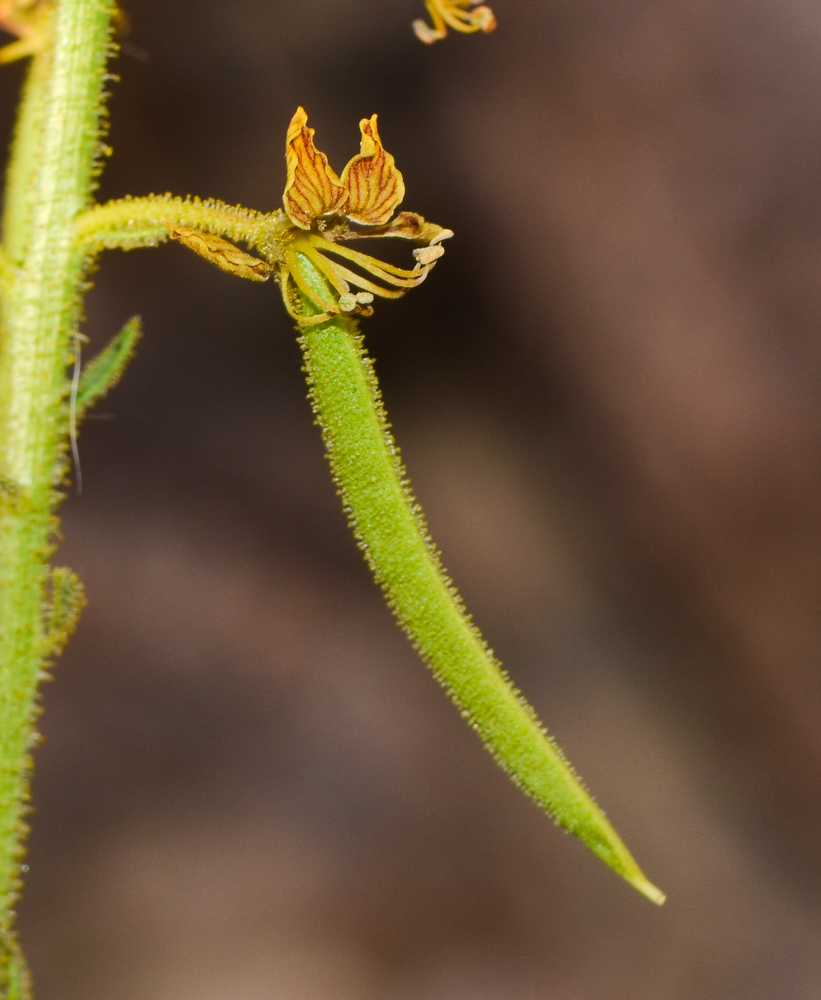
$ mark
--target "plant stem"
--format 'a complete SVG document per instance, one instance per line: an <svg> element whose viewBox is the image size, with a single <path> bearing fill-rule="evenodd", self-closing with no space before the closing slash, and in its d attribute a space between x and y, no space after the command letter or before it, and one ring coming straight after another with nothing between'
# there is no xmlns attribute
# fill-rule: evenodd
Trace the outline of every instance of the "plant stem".
<svg viewBox="0 0 821 1000"><path fill-rule="evenodd" d="M467 613L440 560L410 486L386 418L372 364L354 320L339 317L314 326L303 326L300 338L314 411L320 424L332 470L357 539L402 628L463 715L504 770L537 804L651 901L661 904L665 897L646 877L522 695L515 689ZM304 256L298 254L303 278L320 297L330 294L322 276ZM304 298L306 312L313 311L310 302Z"/></svg>
<svg viewBox="0 0 821 1000"><path fill-rule="evenodd" d="M37 691L54 644L44 609L48 602L48 559L54 547L56 505L67 436L66 371L82 288L84 255L74 244L74 219L90 202L98 153L105 67L108 54L112 0L61 0L55 11L49 50L41 57L44 74L32 68L15 136L10 184L20 198L24 187L30 188L25 211L9 209L5 221L20 266L4 297L0 351L0 686L0 930L6 957L14 950L13 906L18 894L31 748L35 741ZM0 996L14 996L18 977L7 957L0 968Z"/></svg>
<svg viewBox="0 0 821 1000"><path fill-rule="evenodd" d="M9 261L18 266L22 263L29 227L34 179L36 171L36 158L38 154L44 92L49 60L47 51L37 55L30 60L20 100L10 158L6 173L3 220L3 247Z"/></svg>
<svg viewBox="0 0 821 1000"><path fill-rule="evenodd" d="M169 239L166 222L183 225L231 239L244 241L253 246L268 235L271 225L269 217L241 206L232 206L214 199L183 198L168 194L125 198L92 207L76 219L76 243L92 254L104 249L131 249L154 246Z"/></svg>

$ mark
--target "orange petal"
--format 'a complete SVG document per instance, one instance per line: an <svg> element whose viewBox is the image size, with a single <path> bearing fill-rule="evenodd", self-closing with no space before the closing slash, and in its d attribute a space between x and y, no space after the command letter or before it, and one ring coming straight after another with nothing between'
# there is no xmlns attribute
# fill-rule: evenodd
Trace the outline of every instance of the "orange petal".
<svg viewBox="0 0 821 1000"><path fill-rule="evenodd" d="M404 198L405 189L402 176L395 165L394 157L385 151L381 143L377 129L377 115L369 119L364 119L359 123L362 135L360 153L349 162L342 173L341 182L347 189L350 197L343 213L351 220L366 225L384 225Z"/></svg>
<svg viewBox="0 0 821 1000"><path fill-rule="evenodd" d="M286 139L286 156L287 178L283 199L286 214L297 227L308 230L320 216L339 211L349 198L347 192L330 166L327 157L315 148L313 141L314 129L307 127L307 116L303 108L299 107L290 124Z"/></svg>
<svg viewBox="0 0 821 1000"><path fill-rule="evenodd" d="M366 230L360 229L335 229L334 234L334 241L381 237L395 237L412 240L423 243L430 244L449 238L453 235L452 231L427 221L420 214L404 211L397 214L388 224Z"/></svg>

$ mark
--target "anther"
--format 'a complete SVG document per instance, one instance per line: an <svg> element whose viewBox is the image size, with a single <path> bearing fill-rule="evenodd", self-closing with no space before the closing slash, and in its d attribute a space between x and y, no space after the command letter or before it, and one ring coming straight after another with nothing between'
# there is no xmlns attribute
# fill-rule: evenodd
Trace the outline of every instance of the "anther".
<svg viewBox="0 0 821 1000"><path fill-rule="evenodd" d="M424 20L418 19L412 22L412 27L419 40L428 45L445 38L447 34L446 29L438 30L431 28Z"/></svg>
<svg viewBox="0 0 821 1000"><path fill-rule="evenodd" d="M418 248L413 251L413 255L420 265L426 266L443 256L445 251L443 247L439 246L430 246L426 247Z"/></svg>

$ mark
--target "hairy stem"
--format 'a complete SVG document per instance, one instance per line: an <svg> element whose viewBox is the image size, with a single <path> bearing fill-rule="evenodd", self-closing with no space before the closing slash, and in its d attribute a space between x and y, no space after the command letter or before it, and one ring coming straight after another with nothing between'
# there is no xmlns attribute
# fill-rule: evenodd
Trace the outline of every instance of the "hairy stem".
<svg viewBox="0 0 821 1000"><path fill-rule="evenodd" d="M323 434L331 466L356 537L399 622L431 670L500 765L538 805L651 901L662 904L665 896L650 883L522 695L514 687L471 620L444 569L414 497L387 422L372 365L353 319L335 318L321 324L303 326L300 338L310 387L311 401ZM302 278L320 296L330 294L322 276L304 256L298 255ZM314 311L309 300L304 300L306 312Z"/></svg>
<svg viewBox="0 0 821 1000"><path fill-rule="evenodd" d="M3 247L9 261L16 265L22 264L29 227L43 108L43 101L49 63L49 51L31 58L21 96L10 157L6 173L3 220Z"/></svg>
<svg viewBox="0 0 821 1000"><path fill-rule="evenodd" d="M271 224L268 216L239 206L231 206L213 199L183 198L166 194L116 200L90 209L76 219L76 239L78 245L91 254L103 249L131 249L141 247L155 246L169 238L166 222L182 225L231 239L243 241L253 246L265 239Z"/></svg>
<svg viewBox="0 0 821 1000"><path fill-rule="evenodd" d="M57 486L62 476L68 424L65 373L71 350L70 339L79 308L84 256L75 244L74 220L90 201L98 152L105 66L108 54L112 0L61 0L55 9L52 38L42 64L46 69L42 79L30 77L12 156L17 172L9 181L18 193L28 184L28 204L24 211L5 220L19 256L18 267L4 297L0 349L0 687L0 931L4 952L0 976L0 996L20 996L22 979L10 957L14 952L13 904L18 894L31 747L34 743L38 685L54 646L46 614L51 593L48 559L54 544Z"/></svg>

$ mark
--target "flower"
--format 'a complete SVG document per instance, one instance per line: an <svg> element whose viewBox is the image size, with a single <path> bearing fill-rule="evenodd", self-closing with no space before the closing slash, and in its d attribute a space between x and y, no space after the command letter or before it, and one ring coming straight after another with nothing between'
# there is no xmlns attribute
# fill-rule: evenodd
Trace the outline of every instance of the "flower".
<svg viewBox="0 0 821 1000"><path fill-rule="evenodd" d="M305 112L300 106L291 121L286 138L286 182L282 209L263 216L243 209L246 225L228 232L259 250L263 259L250 255L219 235L226 232L224 215L216 211L213 221L206 219L215 203L196 203L209 230L188 227L181 220L189 217L193 203L166 198L156 200L172 210L163 221L170 236L225 271L250 280L264 281L273 276L278 280L287 312L301 324L315 324L340 314L372 315L374 297L397 298L423 282L445 249L440 244L454 234L410 211L395 213L405 194L404 179L379 138L376 115L360 121L361 149L338 176L323 153L315 147ZM423 244L414 250L415 266L408 270L340 245L349 240L392 236Z"/></svg>
<svg viewBox="0 0 821 1000"><path fill-rule="evenodd" d="M411 211L394 214L405 194L404 182L392 156L383 147L378 132L376 115L360 121L361 141L360 152L351 159L339 176L334 172L325 155L315 147L304 109L299 107L291 122L286 137L287 180L283 196L284 216L277 221L272 263L276 262L284 302L290 314L303 323L321 322L340 312L370 315L374 296L396 299L423 282L436 260L445 252L440 243L454 234L426 220ZM409 271L339 245L343 241L372 237L398 237L426 244L414 251L416 266ZM321 295L307 283L298 257L303 256L321 273L336 296ZM319 310L318 316L306 316L299 292ZM354 265L372 277L355 272L341 260Z"/></svg>
<svg viewBox="0 0 821 1000"><path fill-rule="evenodd" d="M478 31L489 33L496 28L497 22L492 10L488 6L482 5L476 6L479 0L424 0L433 23L433 28L422 20L415 20L412 26L418 38L426 44L430 44L447 36L447 26L464 33L472 33Z"/></svg>

